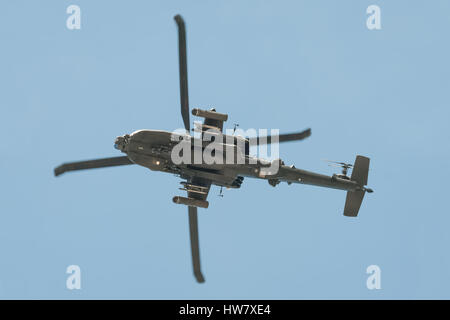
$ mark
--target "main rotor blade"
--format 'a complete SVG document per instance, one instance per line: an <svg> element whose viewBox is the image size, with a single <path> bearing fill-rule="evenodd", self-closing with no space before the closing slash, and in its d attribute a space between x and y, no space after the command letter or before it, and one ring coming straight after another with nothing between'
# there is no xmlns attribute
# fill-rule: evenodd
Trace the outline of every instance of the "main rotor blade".
<svg viewBox="0 0 450 320"><path fill-rule="evenodd" d="M310 136L311 134L311 129L309 128L305 130L300 132L299 132L284 134L282 134L278 135L278 142L280 143L285 142L302 140ZM251 138L249 138L250 143L251 145L260 144L271 144L276 136L267 136L266 139L261 139L265 137Z"/></svg>
<svg viewBox="0 0 450 320"><path fill-rule="evenodd" d="M178 36L179 44L178 42L179 54L179 65L180 87L180 92L181 112L185 128L189 133L190 129L189 101L188 94L188 87L187 64L186 41L185 23L183 19L180 15L176 15L174 18L177 24L178 30Z"/></svg>
<svg viewBox="0 0 450 320"><path fill-rule="evenodd" d="M191 248L193 268L194 275L198 283L202 283L205 281L201 271L200 259L199 246L198 225L197 212L197 208L192 206L188 206L189 218L189 222L190 236Z"/></svg>
<svg viewBox="0 0 450 320"><path fill-rule="evenodd" d="M87 169L100 168L113 166L128 165L133 164L126 155L120 157L116 157L97 159L93 160L65 163L59 166L54 169L54 175L57 176L69 171L82 170Z"/></svg>

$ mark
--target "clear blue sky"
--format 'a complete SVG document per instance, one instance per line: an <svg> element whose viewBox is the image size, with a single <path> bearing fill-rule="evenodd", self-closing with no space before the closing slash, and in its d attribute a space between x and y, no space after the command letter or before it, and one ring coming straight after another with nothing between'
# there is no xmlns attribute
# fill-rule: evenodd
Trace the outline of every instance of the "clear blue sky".
<svg viewBox="0 0 450 320"><path fill-rule="evenodd" d="M188 1L5 1L0 7L0 132L2 139L0 151L0 298L153 298L265 298L269 299L326 298L449 298L450 276L448 183L450 174L448 162L450 73L449 58L450 3L446 1ZM112 145L115 137L141 128L171 130L183 126L180 116L176 26L172 16L181 12L187 24L189 85L191 107L215 108L229 115L228 128L238 122L242 128L276 128L286 132L312 127L312 136L303 142L281 145L281 159L300 168L330 174L334 173L321 158L352 162L358 153L372 158L368 185L376 191L367 195L357 219L342 216L345 192L307 186L282 184L273 189L266 181L245 180L241 190L228 190L221 199L216 188L210 190L210 209L199 212L201 255L206 284L198 285L192 275L186 208L172 203L171 197L181 194L176 177L135 166L95 170L53 177L53 168L63 162L119 155ZM373 3L381 7L382 30L369 31L366 26L366 8ZM66 290L66 267L73 264L81 266L82 290ZM366 268L374 263L382 269L381 290L366 289ZM81 30L66 29L66 9L71 3L81 6Z"/></svg>

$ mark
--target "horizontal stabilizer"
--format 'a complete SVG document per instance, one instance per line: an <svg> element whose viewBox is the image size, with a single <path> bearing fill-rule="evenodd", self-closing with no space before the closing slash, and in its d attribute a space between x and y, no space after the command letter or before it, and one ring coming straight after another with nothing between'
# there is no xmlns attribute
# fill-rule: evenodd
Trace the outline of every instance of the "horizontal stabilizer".
<svg viewBox="0 0 450 320"><path fill-rule="evenodd" d="M365 191L361 190L357 190L355 191L348 191L347 194L345 206L344 211L344 215L347 216L351 217L355 217L357 216L364 197Z"/></svg>

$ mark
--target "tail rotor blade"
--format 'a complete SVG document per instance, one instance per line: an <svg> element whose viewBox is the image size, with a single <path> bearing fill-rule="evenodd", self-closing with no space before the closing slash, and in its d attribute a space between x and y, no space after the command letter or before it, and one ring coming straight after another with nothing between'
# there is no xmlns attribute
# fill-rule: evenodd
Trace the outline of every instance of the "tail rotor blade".
<svg viewBox="0 0 450 320"><path fill-rule="evenodd" d="M199 246L198 225L197 212L197 208L192 206L188 206L189 218L189 222L190 236L191 248L193 268L194 275L198 283L202 283L205 281L201 271L200 258Z"/></svg>
<svg viewBox="0 0 450 320"><path fill-rule="evenodd" d="M344 162L334 161L335 160L322 159L323 161L331 163L330 167L331 166L334 166L332 165L339 166L345 166L343 165L350 167L352 167L352 165Z"/></svg>
<svg viewBox="0 0 450 320"><path fill-rule="evenodd" d="M54 176L58 176L66 172L71 171L98 168L134 164L127 156L122 156L120 157L116 157L97 159L93 160L65 163L59 166L54 169Z"/></svg>
<svg viewBox="0 0 450 320"><path fill-rule="evenodd" d="M174 18L177 24L178 30L178 36L179 44L178 42L179 54L179 64L180 86L180 90L181 112L185 128L189 133L190 129L189 101L188 94L188 87L187 64L186 41L185 23L183 19L180 15L176 15Z"/></svg>

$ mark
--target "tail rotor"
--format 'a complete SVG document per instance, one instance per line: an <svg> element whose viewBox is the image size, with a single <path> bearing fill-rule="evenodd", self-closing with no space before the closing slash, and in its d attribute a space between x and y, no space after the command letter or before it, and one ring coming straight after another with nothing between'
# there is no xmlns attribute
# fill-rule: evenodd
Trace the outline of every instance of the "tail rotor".
<svg viewBox="0 0 450 320"><path fill-rule="evenodd" d="M366 187L368 180L368 175L370 160L369 158L359 155L358 155L353 165L348 163L329 160L324 159L324 161L329 162L329 166L342 168L342 173L335 176L339 178L353 181L357 183L358 187L356 190L347 191L347 195L345 204L344 213L345 216L353 217L357 216L365 194L367 192L372 194L373 190ZM353 169L352 170L350 178L347 174L349 169Z"/></svg>
<svg viewBox="0 0 450 320"><path fill-rule="evenodd" d="M322 160L328 162L329 162L328 166L333 167L337 167L342 168L342 172L338 177L342 179L350 180L350 177L347 176L348 170L354 167L352 166L354 165L348 163L335 161L324 159Z"/></svg>

